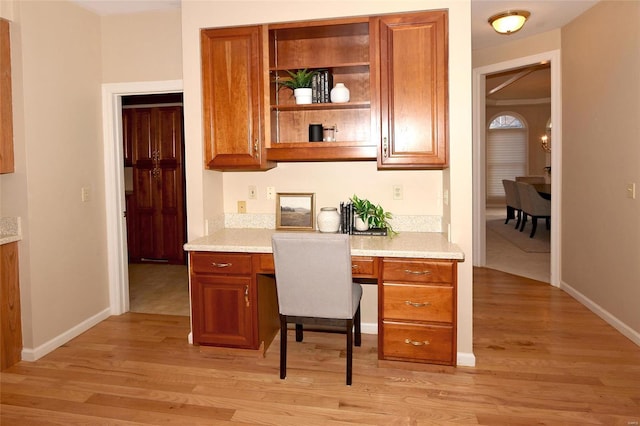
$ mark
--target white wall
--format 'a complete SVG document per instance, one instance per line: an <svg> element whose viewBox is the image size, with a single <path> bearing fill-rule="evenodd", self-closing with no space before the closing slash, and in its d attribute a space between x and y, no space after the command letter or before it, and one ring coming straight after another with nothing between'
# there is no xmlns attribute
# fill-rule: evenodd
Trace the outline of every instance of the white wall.
<svg viewBox="0 0 640 426"><path fill-rule="evenodd" d="M23 354L27 359L35 357L60 335L72 333L79 324L90 322L109 308L105 247L105 212L100 113L100 79L101 71L99 18L69 2L20 1L13 4L12 40L14 100L14 143L16 154L16 173L2 176L2 215L22 217L23 239L19 244L20 279L24 349ZM81 201L81 187L89 187L91 200L85 203Z"/></svg>
<svg viewBox="0 0 640 426"><path fill-rule="evenodd" d="M451 220L452 240L459 245L467 255L467 260L459 266L459 284L458 351L472 354L472 298L471 157L471 84L470 1L451 2L443 0L350 2L325 1L319 9L315 0L280 1L275 8L273 2L255 1L239 1L183 2L182 7L183 69L185 112L185 138L186 142L188 231L189 239L205 234L205 221L226 212L235 212L237 200L247 200L248 184L258 186L259 200L248 202L248 213L271 213L275 211L275 202L265 200L265 186L275 186L278 192L295 191L316 192L320 205L334 205L355 193L372 198L394 213L415 215L437 213ZM201 116L199 30L203 28L344 16L366 15L415 10L440 9L449 8L450 143L450 169L443 171L390 172L376 170L375 164L335 163L299 163L281 164L274 170L266 172L227 172L203 171L202 124ZM391 187L395 184L402 184L406 192L402 202L392 200ZM443 205L441 200L443 185L450 185L450 206ZM310 177L301 181L299 177L308 173Z"/></svg>
<svg viewBox="0 0 640 426"><path fill-rule="evenodd" d="M599 3L564 28L562 32L563 104L563 234L562 279L564 288L635 341L640 344L640 234L640 193L633 199L627 198L626 185L631 182L640 183L640 34L640 2L607 1Z"/></svg>

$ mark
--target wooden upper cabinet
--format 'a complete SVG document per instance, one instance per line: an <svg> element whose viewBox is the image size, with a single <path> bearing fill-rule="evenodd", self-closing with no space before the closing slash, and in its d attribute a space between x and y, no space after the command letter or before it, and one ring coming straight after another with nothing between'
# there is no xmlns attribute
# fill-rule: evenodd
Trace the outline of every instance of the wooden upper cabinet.
<svg viewBox="0 0 640 426"><path fill-rule="evenodd" d="M448 50L447 46L448 32L447 11L429 11L429 12L373 17L372 21L376 42L372 44L372 55L379 55L379 89L374 91L379 93L380 125L380 147L378 162L378 169L408 169L443 168L448 165Z"/></svg>
<svg viewBox="0 0 640 426"><path fill-rule="evenodd" d="M0 173L10 173L14 172L13 128L12 100L11 60L10 43L10 25L8 21L0 18Z"/></svg>
<svg viewBox="0 0 640 426"><path fill-rule="evenodd" d="M205 154L205 168L212 169L258 170L271 168L276 165L267 161L264 137L264 84L265 72L263 66L263 26L249 26L232 28L206 29L201 31L203 114Z"/></svg>

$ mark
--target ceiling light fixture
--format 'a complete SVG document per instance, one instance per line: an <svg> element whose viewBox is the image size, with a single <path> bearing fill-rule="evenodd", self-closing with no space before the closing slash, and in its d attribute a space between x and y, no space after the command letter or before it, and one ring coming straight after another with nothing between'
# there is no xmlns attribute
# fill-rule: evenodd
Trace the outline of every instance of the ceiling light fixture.
<svg viewBox="0 0 640 426"><path fill-rule="evenodd" d="M491 16L488 21L497 33L509 35L518 31L522 28L526 21L530 17L530 12L522 10L517 10L513 11L507 11Z"/></svg>

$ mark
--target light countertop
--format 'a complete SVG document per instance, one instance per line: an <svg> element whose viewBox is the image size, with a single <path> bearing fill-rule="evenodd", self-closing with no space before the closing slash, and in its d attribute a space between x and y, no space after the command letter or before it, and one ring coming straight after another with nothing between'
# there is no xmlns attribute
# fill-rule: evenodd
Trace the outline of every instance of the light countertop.
<svg viewBox="0 0 640 426"><path fill-rule="evenodd" d="M22 239L20 223L20 217L2 217L0 220L0 245L8 244L9 243L19 241Z"/></svg>
<svg viewBox="0 0 640 426"><path fill-rule="evenodd" d="M415 258L448 259L464 261L464 253L457 245L449 242L444 234L425 232L402 232L392 236L351 236L351 253L355 256L404 257ZM284 232L271 229L238 228L236 229L227 228L200 238L194 239L183 246L186 251L209 251L259 253L272 253L271 237L274 232Z"/></svg>

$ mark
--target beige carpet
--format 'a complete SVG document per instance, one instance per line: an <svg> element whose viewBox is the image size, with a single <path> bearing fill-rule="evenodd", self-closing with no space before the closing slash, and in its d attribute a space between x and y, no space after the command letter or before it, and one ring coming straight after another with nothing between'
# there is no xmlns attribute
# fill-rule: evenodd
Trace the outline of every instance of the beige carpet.
<svg viewBox="0 0 640 426"><path fill-rule="evenodd" d="M545 220L538 220L538 224L536 232L533 238L529 238L532 227L530 219L526 224L522 232L514 228L516 221L510 220L508 224L504 224L504 219L487 220L487 232L493 232L525 252L532 253L550 253L550 230L546 230Z"/></svg>
<svg viewBox="0 0 640 426"><path fill-rule="evenodd" d="M188 279L188 269L186 265L153 264L129 264L129 296L131 312L188 316L190 313Z"/></svg>

